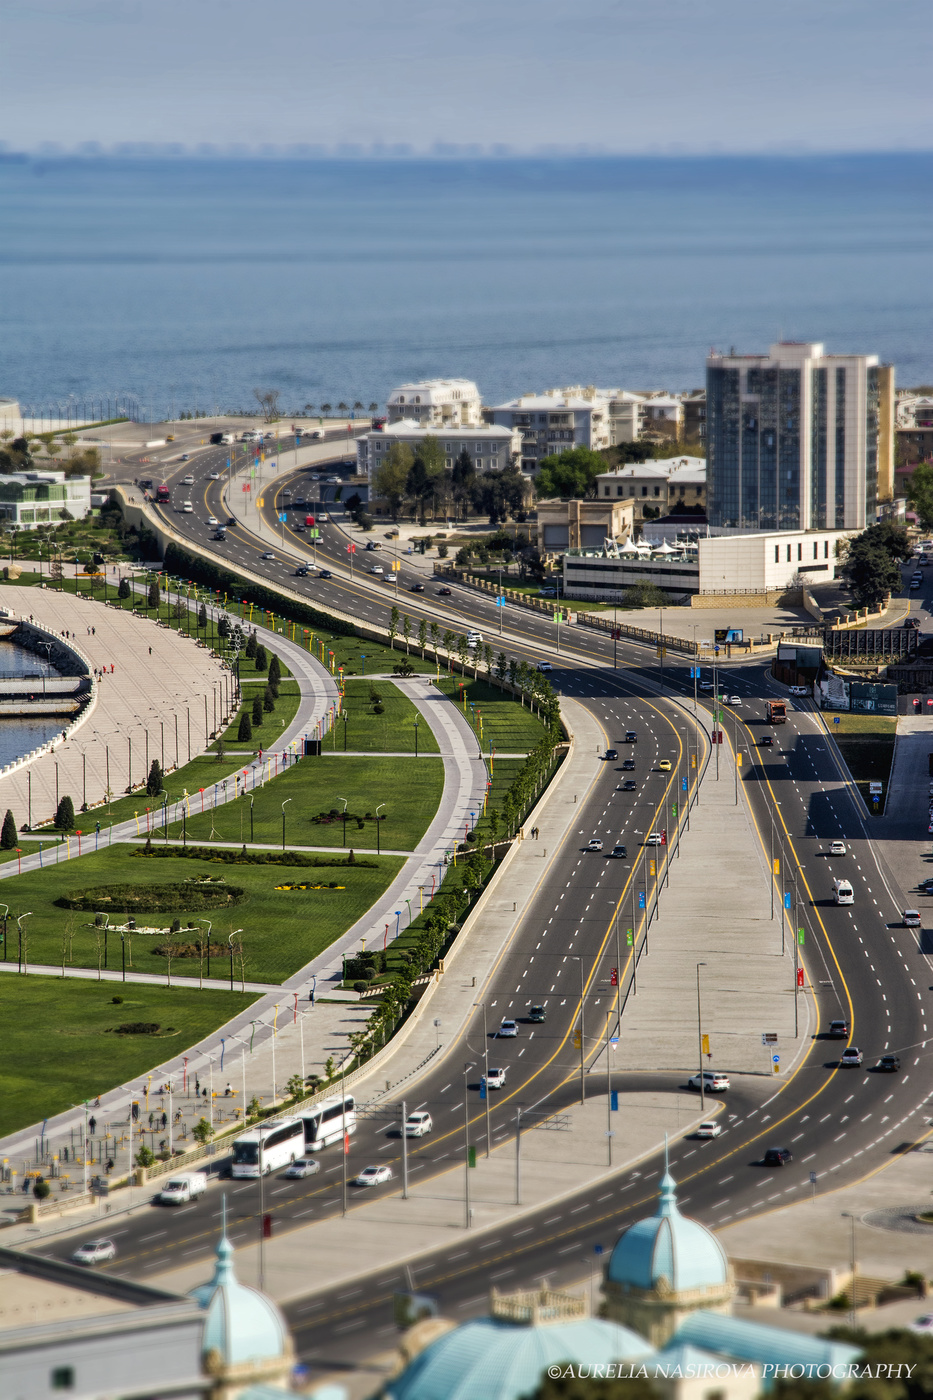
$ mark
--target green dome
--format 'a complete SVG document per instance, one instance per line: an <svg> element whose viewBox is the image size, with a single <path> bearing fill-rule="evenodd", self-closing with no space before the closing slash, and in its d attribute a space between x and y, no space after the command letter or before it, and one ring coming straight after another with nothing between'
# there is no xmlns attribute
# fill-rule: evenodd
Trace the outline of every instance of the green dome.
<svg viewBox="0 0 933 1400"><path fill-rule="evenodd" d="M233 1268L233 1247L224 1233L218 1243L214 1276L210 1282L195 1289L190 1294L206 1312L202 1340L203 1355L216 1351L226 1365L275 1360L287 1356L289 1339L285 1323L276 1305L260 1292L239 1282Z"/></svg>
<svg viewBox="0 0 933 1400"><path fill-rule="evenodd" d="M729 1266L726 1254L716 1237L701 1224L680 1214L676 1197L676 1183L667 1171L662 1180L658 1207L655 1215L635 1223L621 1235L611 1255L607 1272L608 1279L622 1287L629 1286L645 1290L654 1290L663 1277L674 1292L708 1288L722 1288L729 1283Z"/></svg>
<svg viewBox="0 0 933 1400"><path fill-rule="evenodd" d="M442 1336L414 1359L404 1372L386 1387L386 1400L518 1400L536 1390L546 1367L564 1362L603 1364L652 1355L653 1350L644 1339L623 1326L604 1320L587 1317L528 1326L488 1317L471 1321Z"/></svg>

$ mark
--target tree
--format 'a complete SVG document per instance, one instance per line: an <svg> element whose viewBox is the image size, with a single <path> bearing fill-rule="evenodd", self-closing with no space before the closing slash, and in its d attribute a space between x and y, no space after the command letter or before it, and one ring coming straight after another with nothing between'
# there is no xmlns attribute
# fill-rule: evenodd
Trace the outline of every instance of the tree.
<svg viewBox="0 0 933 1400"><path fill-rule="evenodd" d="M248 637L245 649L245 656L250 659L254 659L256 655L258 647L257 638L254 630Z"/></svg>
<svg viewBox="0 0 933 1400"><path fill-rule="evenodd" d="M549 1367L549 1372L566 1370L566 1374L544 1377L537 1388L526 1400L619 1400L620 1394L626 1400L660 1400L661 1390L645 1377L633 1376L624 1380L608 1378L592 1378L574 1375L575 1370L581 1369L568 1361L565 1368Z"/></svg>
<svg viewBox="0 0 933 1400"><path fill-rule="evenodd" d="M197 624L199 629L206 628L208 620L207 615L206 605L202 602L200 605L197 616Z"/></svg>
<svg viewBox="0 0 933 1400"><path fill-rule="evenodd" d="M255 669L259 672L265 672L268 665L268 657L264 646L260 643L256 648L254 660Z"/></svg>
<svg viewBox="0 0 933 1400"><path fill-rule="evenodd" d="M146 785L146 792L151 797L156 797L163 791L163 773L159 760L153 759L151 763Z"/></svg>
<svg viewBox="0 0 933 1400"><path fill-rule="evenodd" d="M289 1097L294 1100L304 1097L306 1092L305 1083L301 1075L296 1073L291 1076L287 1082L286 1086Z"/></svg>
<svg viewBox="0 0 933 1400"><path fill-rule="evenodd" d="M265 422L270 423L275 421L279 416L279 407L280 391L276 389L269 389L265 390L255 389L254 395L260 407Z"/></svg>
<svg viewBox="0 0 933 1400"><path fill-rule="evenodd" d="M9 850L16 849L18 842L18 832L11 809L7 809L0 832L0 849Z"/></svg>
<svg viewBox="0 0 933 1400"><path fill-rule="evenodd" d="M898 559L910 555L904 532L892 528L886 521L887 529L882 525L872 526L848 542L841 571L858 606L871 607L878 605L886 594L899 591L903 584Z"/></svg>
<svg viewBox="0 0 933 1400"><path fill-rule="evenodd" d="M118 587L118 599L125 600L131 596L132 591L128 578L122 577Z"/></svg>
<svg viewBox="0 0 933 1400"><path fill-rule="evenodd" d="M211 1126L208 1120L202 1117L192 1130L192 1135L197 1142L202 1145L208 1144L214 1135L214 1130Z"/></svg>
<svg viewBox="0 0 933 1400"><path fill-rule="evenodd" d="M147 601L148 608L155 609L159 608L161 597L161 593L159 585L157 581L153 581L150 585L148 590Z"/></svg>
<svg viewBox="0 0 933 1400"><path fill-rule="evenodd" d="M147 1145L142 1144L139 1148L135 1156L136 1163L139 1167L146 1168L151 1167L155 1161L154 1155Z"/></svg>
<svg viewBox="0 0 933 1400"><path fill-rule="evenodd" d="M607 462L600 453L585 447L579 447L544 458L540 463L535 483L538 498L561 497L594 498L596 493L596 476L607 470Z"/></svg>
<svg viewBox="0 0 933 1400"><path fill-rule="evenodd" d="M57 829L63 831L70 831L75 829L75 813L73 801L70 796L66 795L61 797L57 807L54 824Z"/></svg>
<svg viewBox="0 0 933 1400"><path fill-rule="evenodd" d="M390 649L394 649L394 639L398 632L401 616L398 607L393 605L390 615L389 638L390 636Z"/></svg>
<svg viewBox="0 0 933 1400"><path fill-rule="evenodd" d="M406 493L408 476L413 464L414 458L410 445L404 443L393 443L381 465L376 469L373 479L374 495L385 499L393 520L397 520L398 512Z"/></svg>
<svg viewBox="0 0 933 1400"><path fill-rule="evenodd" d="M271 686L267 685L265 688L262 701L262 706L265 713L272 713L275 709L275 699Z"/></svg>
<svg viewBox="0 0 933 1400"><path fill-rule="evenodd" d="M269 667L269 682L277 687L280 683L282 678L281 664L278 655L273 653Z"/></svg>
<svg viewBox="0 0 933 1400"><path fill-rule="evenodd" d="M468 451L464 448L455 460L451 475L451 484L454 498L458 505L464 507L464 513L471 497L472 488L476 475L474 463Z"/></svg>
<svg viewBox="0 0 933 1400"><path fill-rule="evenodd" d="M525 483L521 473L513 466L500 471L491 470L477 477L472 489L473 499L477 509L489 516L490 523L495 524L520 511L524 503Z"/></svg>
<svg viewBox="0 0 933 1400"><path fill-rule="evenodd" d="M642 464L654 458L656 454L652 444L643 441L622 442L616 447L617 465L622 466L632 464ZM675 455L681 455L681 450L678 445Z"/></svg>
<svg viewBox="0 0 933 1400"><path fill-rule="evenodd" d="M241 714L238 729L238 741L243 742L250 742L252 739L252 723L248 711L244 709Z"/></svg>
<svg viewBox="0 0 933 1400"><path fill-rule="evenodd" d="M253 697L252 704L252 724L258 727L262 725L263 721L263 705L262 696L257 694Z"/></svg>
<svg viewBox="0 0 933 1400"><path fill-rule="evenodd" d="M368 412L371 414L377 414L379 406L377 402L371 402L368 406Z"/></svg>
<svg viewBox="0 0 933 1400"><path fill-rule="evenodd" d="M321 414L325 416L329 415L332 409L332 405L328 402L326 402L321 404L320 408Z"/></svg>
<svg viewBox="0 0 933 1400"><path fill-rule="evenodd" d="M933 465L925 462L917 465L907 484L907 500L916 513L922 530L927 531L933 528Z"/></svg>

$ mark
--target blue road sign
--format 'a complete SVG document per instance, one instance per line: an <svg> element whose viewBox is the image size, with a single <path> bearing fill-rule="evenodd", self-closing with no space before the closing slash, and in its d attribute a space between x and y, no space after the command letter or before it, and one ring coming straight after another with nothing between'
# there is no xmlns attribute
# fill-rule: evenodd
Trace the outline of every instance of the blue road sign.
<svg viewBox="0 0 933 1400"><path fill-rule="evenodd" d="M280 512L278 517L281 523L285 523L287 520L287 513Z"/></svg>
<svg viewBox="0 0 933 1400"><path fill-rule="evenodd" d="M687 792L688 781L686 775L681 778L682 791Z"/></svg>
<svg viewBox="0 0 933 1400"><path fill-rule="evenodd" d="M833 721L835 725L839 725L841 722L841 717L839 716L834 716L834 721Z"/></svg>
<svg viewBox="0 0 933 1400"><path fill-rule="evenodd" d="M790 910L792 902L792 895L787 891L784 895L784 906L786 910Z"/></svg>
<svg viewBox="0 0 933 1400"><path fill-rule="evenodd" d="M772 1057L772 1063L776 1064L780 1064L780 1055L775 1053Z"/></svg>
<svg viewBox="0 0 933 1400"><path fill-rule="evenodd" d="M612 1090L610 1096L610 1111L618 1111L618 1090Z"/></svg>
<svg viewBox="0 0 933 1400"><path fill-rule="evenodd" d="M604 1251L604 1247L600 1243L594 1244L594 1254L598 1256L602 1255Z"/></svg>
<svg viewBox="0 0 933 1400"><path fill-rule="evenodd" d="M645 900L645 895L644 891L639 891L638 900L638 905L639 909L645 909L646 905Z"/></svg>
<svg viewBox="0 0 933 1400"><path fill-rule="evenodd" d="M480 1099L485 1101L486 1095L486 1085L485 1080L482 1080L480 1086Z"/></svg>

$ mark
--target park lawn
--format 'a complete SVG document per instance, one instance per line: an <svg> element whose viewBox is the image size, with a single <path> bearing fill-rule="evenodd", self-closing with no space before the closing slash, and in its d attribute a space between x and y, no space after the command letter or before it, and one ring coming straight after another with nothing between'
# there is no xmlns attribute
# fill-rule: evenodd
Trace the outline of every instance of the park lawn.
<svg viewBox="0 0 933 1400"><path fill-rule="evenodd" d="M239 718L245 709L252 719L252 701L255 695L263 696L266 682L264 677L253 678L247 673L241 680L244 703L237 711L231 724L211 743L208 752L216 753L221 744L227 749L256 752L261 748L265 751L278 740L283 732L293 721L300 704L300 689L297 681L285 679L281 682L278 698L275 702L275 710L270 714L264 713L261 726L252 725L252 740L242 742L238 737Z"/></svg>
<svg viewBox="0 0 933 1400"><path fill-rule="evenodd" d="M406 644L400 630L393 649L386 644L354 636L332 635L325 630L313 630L314 641L311 654L330 668L333 659L333 673L337 676L342 665L344 677L368 677L373 674L390 674L395 666L406 659ZM407 657L413 669L419 673L434 673L435 661L428 657L422 660L420 647L417 641L417 625L413 622ZM427 644L428 653L432 649L429 636Z"/></svg>
<svg viewBox="0 0 933 1400"><path fill-rule="evenodd" d="M286 841L297 846L344 847L343 821L338 817L326 823L312 822L312 817L335 810L339 815L347 802L346 846L358 850L376 851L375 811L381 805L379 845L384 849L413 851L432 820L441 799L444 777L442 760L331 755L328 751L320 758L305 758L262 788L251 789L234 802L202 815L194 810L186 822L188 840L251 841L280 844L282 839L282 803L286 802ZM170 835L180 836L181 823L170 825ZM250 831L250 803L253 817L252 837Z"/></svg>
<svg viewBox="0 0 933 1400"><path fill-rule="evenodd" d="M256 995L161 986L103 983L13 973L0 976L0 1018L4 1027L3 1093L0 1097L0 1137L47 1118L143 1074L192 1045L254 1002ZM113 1028L131 1021L158 1023L162 1029L159 1035L114 1035ZM124 995L123 1005L114 1004L114 995Z"/></svg>
<svg viewBox="0 0 933 1400"><path fill-rule="evenodd" d="M64 860L38 871L10 877L4 882L5 900L9 902L11 921L7 961L18 957L15 917L28 912L25 955L30 962L60 966L64 950L67 965L96 968L100 962L114 971L121 967L121 937L111 931L105 943L90 911L64 909L53 902L72 891L114 886L150 889L204 876L219 877L246 893L238 903L214 908L184 908L182 893L166 912L136 912L137 924L169 929L174 919L182 920L182 932L171 936L191 944L207 937L207 926L197 920L211 920L211 939L224 976L228 973L227 936L240 929L244 952L243 974L247 981L280 982L324 950L369 909L395 877L404 862L401 857L366 857L364 864L347 865L339 852L336 863L317 866L232 864L208 859L136 854L144 846L119 845L76 862ZM130 935L126 946L128 971L166 973L167 956L155 952L170 935ZM170 969L179 976L199 976L198 956L175 956ZM126 921L118 895L109 898L112 925ZM334 883L342 889L282 889L278 886ZM239 957L234 971L241 976Z"/></svg>
<svg viewBox="0 0 933 1400"><path fill-rule="evenodd" d="M871 815L883 815L888 795L890 772L894 754L897 718L870 714L843 714L838 716L840 723L835 725L836 715L823 715L827 728L835 740L841 756ZM883 785L882 800L878 802L869 794L870 781L880 781Z"/></svg>
<svg viewBox="0 0 933 1400"><path fill-rule="evenodd" d="M482 750L487 754L494 748L501 753L526 753L545 737L546 727L531 711L487 681L474 679L466 682L466 710L461 703L460 708L478 735L480 715L482 719ZM444 677L439 683L439 689L459 702L461 681L459 677Z"/></svg>
<svg viewBox="0 0 933 1400"><path fill-rule="evenodd" d="M76 811L76 827L84 833L94 837L96 824L100 823L100 845L104 843L106 830L110 825L137 817L140 824L140 834L145 836L147 828L147 807L152 831L161 824L163 803L167 792L170 804L181 799L184 791L196 795L202 787L207 794L216 785L232 779L234 773L241 770L235 759L229 758L219 761L217 756L208 753L182 765L178 770L165 772L165 789L158 797L151 798L143 787L131 795L116 797L111 802L89 807L86 813L79 812L80 792L72 793ZM34 827L33 835L41 839L46 836L57 840L55 827ZM174 757L174 734L166 737L166 759L170 764ZM184 752L185 740L183 727L180 734L180 749ZM150 758L162 758L158 749L151 749ZM142 776L145 759L141 755L139 767ZM134 777L136 766L134 749Z"/></svg>
<svg viewBox="0 0 933 1400"><path fill-rule="evenodd" d="M343 749L345 740L348 751L415 752L414 720L418 719L418 753L438 753L438 745L429 725L409 698L390 682L382 680L374 682L360 679L346 682L341 714L331 734L325 736L325 750ZM383 714L374 714L372 692L380 697Z"/></svg>

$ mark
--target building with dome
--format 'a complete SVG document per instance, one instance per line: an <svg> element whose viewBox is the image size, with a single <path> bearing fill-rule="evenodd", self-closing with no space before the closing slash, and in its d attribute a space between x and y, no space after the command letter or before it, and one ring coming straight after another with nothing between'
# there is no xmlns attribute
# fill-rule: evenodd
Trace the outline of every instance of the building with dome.
<svg viewBox="0 0 933 1400"><path fill-rule="evenodd" d="M736 1290L733 1272L726 1254L715 1235L700 1223L682 1215L677 1202L675 1182L667 1169L662 1179L656 1212L625 1230L614 1247L605 1269L604 1290L607 1315L648 1339L655 1347L665 1347L689 1315L699 1310L729 1315Z"/></svg>

